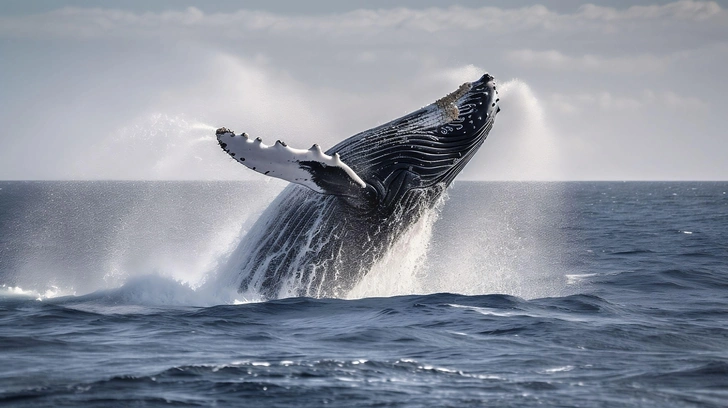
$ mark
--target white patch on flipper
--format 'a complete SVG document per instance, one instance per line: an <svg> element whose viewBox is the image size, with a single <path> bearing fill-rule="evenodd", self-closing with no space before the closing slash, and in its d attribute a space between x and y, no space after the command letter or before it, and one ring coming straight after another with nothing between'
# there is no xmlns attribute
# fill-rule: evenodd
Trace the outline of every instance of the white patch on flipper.
<svg viewBox="0 0 728 408"><path fill-rule="evenodd" d="M252 139L245 133L237 135L227 129L223 128L218 130L217 137L222 148L236 160L250 169L265 175L278 178L306 186L319 193L327 193L312 180L312 174L307 170L301 167L300 162L316 162L325 167L334 167L342 169L353 182L365 189L366 184L349 166L342 162L337 152L332 156L325 154L317 143L307 150L291 148L279 140L272 146L264 144L260 138Z"/></svg>

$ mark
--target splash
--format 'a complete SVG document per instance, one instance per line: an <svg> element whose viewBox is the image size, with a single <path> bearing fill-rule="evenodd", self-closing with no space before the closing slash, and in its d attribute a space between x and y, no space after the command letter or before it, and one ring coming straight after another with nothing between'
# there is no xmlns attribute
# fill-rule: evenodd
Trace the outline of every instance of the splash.
<svg viewBox="0 0 728 408"><path fill-rule="evenodd" d="M233 179L240 175L229 160L223 160L216 143L214 126L182 115L173 115L161 113L155 113L139 118L129 125L106 134L99 134L97 141L83 157L75 163L74 173L80 175L84 179L96 179L100 177L131 180L172 180Z"/></svg>
<svg viewBox="0 0 728 408"><path fill-rule="evenodd" d="M19 183L4 190L0 223L5 244L0 261L0 283L10 287L17 287L45 298L117 288L140 276L157 275L164 276L195 289L203 285L211 272L239 241L251 223L280 190L282 183L178 182L37 182ZM245 209L240 206L241 197L245 197Z"/></svg>
<svg viewBox="0 0 728 408"><path fill-rule="evenodd" d="M62 296L71 296L76 294L73 292L67 292L61 291L58 287L54 286L47 289L45 291L29 290L24 289L18 286L10 286L3 283L0 287L0 297L7 297L32 298L41 301L45 299L50 299Z"/></svg>
<svg viewBox="0 0 728 408"><path fill-rule="evenodd" d="M497 124L484 146L462 173L460 180L469 180L544 181L563 179L562 163L558 139L545 113L544 106L530 86L517 78L498 85L501 99L500 104L501 110L497 118Z"/></svg>
<svg viewBox="0 0 728 408"><path fill-rule="evenodd" d="M558 216L562 203L562 188L560 184L529 183L498 183L486 184L462 183L455 186L452 194L451 207L446 207L435 232L432 244L433 250L426 266L424 287L428 293L439 292L448 292L472 295L487 294L505 294L528 298L563 295L567 289L561 266L563 250ZM478 206L462 206L463 202L476 202Z"/></svg>
<svg viewBox="0 0 728 408"><path fill-rule="evenodd" d="M558 219L551 215L559 212L562 190L560 185L537 183L477 183L463 182L451 187L449 198L443 199L389 248L388 252L356 286L346 297L351 298L376 297L400 295L441 293L445 292L470 295L493 294L506 294L529 299L552 296L561 296L576 291L562 271L562 253L560 231L556 224Z"/></svg>
<svg viewBox="0 0 728 408"><path fill-rule="evenodd" d="M54 183L32 201L26 201L14 219L40 221L3 231L19 244L17 253L4 252L14 266L15 277L3 280L0 296L25 296L42 300L80 294L79 300L108 304L132 304L208 306L264 300L258 293L237 293L238 286L219 274L241 240L256 238L246 233L280 189L284 183L243 183L118 182L114 183ZM560 186L541 183L483 183L459 182L449 192L450 199L441 201L389 247L365 277L342 297L355 298L448 292L472 295L501 293L528 298L563 295L567 291L577 290L560 267L561 239L559 231ZM28 251L24 249L29 243L34 247Z"/></svg>
<svg viewBox="0 0 728 408"><path fill-rule="evenodd" d="M237 294L234 285L216 279L217 268L244 237L248 228L284 185L274 180L269 187L264 182L249 190L240 189L212 200L203 192L175 197L175 187L137 183L113 202L102 202L102 208L94 207L97 197L77 185L43 193L40 198L23 207L16 219L48 220L44 225L27 229L17 240L32 243L16 269L17 281L6 285L2 292L28 295L42 299L101 290L118 290L117 298L128 301L197 304L233 303L260 300L259 293ZM560 242L547 212L561 206L559 191L532 184L523 184L521 192L501 191L491 197L457 194L457 201L466 201L470 214L454 214L441 202L403 235L345 297L352 298L443 292L470 294L505 293L529 298L562 294L564 284L555 269L559 250L549 243ZM222 160L214 138L214 126L180 116L156 114L111 134L96 147L83 166L86 172L108 173L127 168L127 159L138 165L127 174L129 178L189 178L225 175L236 178L245 174L231 160ZM538 98L527 84L515 79L500 85L503 111L499 114L497 130L466 170L508 179L550 178L558 172L558 149ZM491 161L486 168L477 164L478 158ZM85 231L95 231L93 236L84 236ZM70 247L63 239L72 236Z"/></svg>
<svg viewBox="0 0 728 408"><path fill-rule="evenodd" d="M355 288L348 297L387 296L401 294L449 292L474 295L498 293L530 298L562 295L569 291L566 280L560 270L561 239L556 216L564 204L562 187L558 184L528 183L502 183L487 191L472 183L463 183L455 186L457 199L479 204L475 212L472 207L460 208L453 215L449 206L460 207L461 203L442 204L407 233ZM499 85L502 111L498 117L498 126L483 148L462 174L466 178L471 174L497 179L516 180L550 180L560 178L561 169L558 143L545 114L543 106L529 85L521 80L515 79ZM449 72L450 77L466 77L479 69L468 65L463 70Z"/></svg>
<svg viewBox="0 0 728 408"><path fill-rule="evenodd" d="M433 228L447 199L447 194L444 194L432 209L425 210L421 218L406 231L387 249L385 254L347 295L348 299L403 295L422 293L426 290L423 286L423 269L426 263L433 232Z"/></svg>

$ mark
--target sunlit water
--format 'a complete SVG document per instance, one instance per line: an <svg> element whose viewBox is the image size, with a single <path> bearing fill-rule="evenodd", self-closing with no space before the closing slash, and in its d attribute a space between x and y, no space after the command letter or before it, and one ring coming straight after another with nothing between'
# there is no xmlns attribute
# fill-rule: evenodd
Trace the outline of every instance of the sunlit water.
<svg viewBox="0 0 728 408"><path fill-rule="evenodd" d="M0 402L21 406L323 406L642 406L723 406L728 396L728 183L456 183L447 200L411 229L344 299L296 298L255 302L218 282L218 269L284 184L271 182L0 182L0 375Z"/></svg>

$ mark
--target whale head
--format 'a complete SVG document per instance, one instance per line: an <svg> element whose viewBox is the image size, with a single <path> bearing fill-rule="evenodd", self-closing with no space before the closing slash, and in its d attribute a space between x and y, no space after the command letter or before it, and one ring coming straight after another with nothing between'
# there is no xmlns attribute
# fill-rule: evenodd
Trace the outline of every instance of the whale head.
<svg viewBox="0 0 728 408"><path fill-rule="evenodd" d="M455 91L431 104L403 117L351 137L331 148L327 153L335 152L370 186L380 205L389 206L412 190L444 190L462 170L484 142L493 125L495 117L499 111L497 86L493 77L486 74L476 81L463 84Z"/></svg>

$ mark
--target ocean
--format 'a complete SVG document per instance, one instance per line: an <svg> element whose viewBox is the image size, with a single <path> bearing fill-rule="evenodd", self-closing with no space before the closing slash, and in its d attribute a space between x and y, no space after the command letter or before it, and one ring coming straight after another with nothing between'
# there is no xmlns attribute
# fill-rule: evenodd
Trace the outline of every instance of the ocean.
<svg viewBox="0 0 728 408"><path fill-rule="evenodd" d="M89 406L434 407L723 407L728 406L728 182L455 182L445 201L415 225L344 299L293 298L266 300L238 293L219 279L221 266L284 184L274 180L266 182L204 182L104 181L0 182L0 406Z"/></svg>

